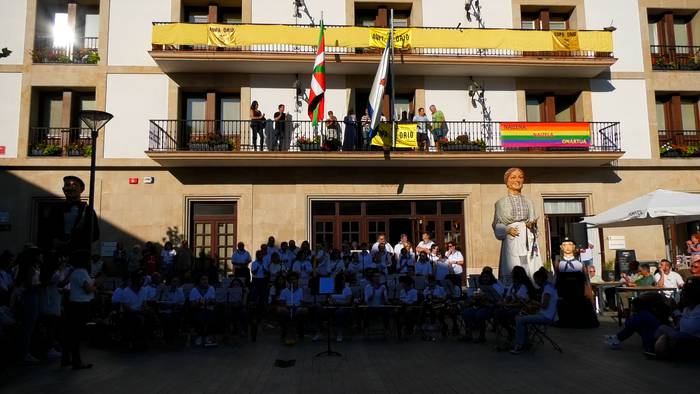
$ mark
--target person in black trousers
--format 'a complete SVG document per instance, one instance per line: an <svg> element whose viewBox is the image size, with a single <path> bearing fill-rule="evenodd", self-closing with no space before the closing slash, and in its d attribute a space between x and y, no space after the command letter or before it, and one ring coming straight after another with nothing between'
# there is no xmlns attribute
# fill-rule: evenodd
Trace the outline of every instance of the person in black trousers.
<svg viewBox="0 0 700 394"><path fill-rule="evenodd" d="M70 288L69 301L66 308L66 314L63 351L61 365L62 367L71 366L75 370L88 369L92 367L92 364L83 364L80 351L80 342L84 335L85 326L90 318L91 301L93 300L96 289L96 285L89 275L88 270L90 255L89 250L79 250L72 254L70 260L72 269L68 277Z"/></svg>

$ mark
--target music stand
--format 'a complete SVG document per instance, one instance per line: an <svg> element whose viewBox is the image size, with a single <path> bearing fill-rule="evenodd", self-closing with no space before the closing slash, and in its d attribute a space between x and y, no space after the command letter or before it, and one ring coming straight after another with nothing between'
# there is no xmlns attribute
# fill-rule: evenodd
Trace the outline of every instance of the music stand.
<svg viewBox="0 0 700 394"><path fill-rule="evenodd" d="M327 308L331 310L327 327L327 349L324 351L319 353L314 357L330 356L334 356L339 357L343 355L338 352L332 350L331 345L331 326L333 325L335 312L335 307L328 305L323 308ZM319 295L330 295L335 294L335 283L334 278L322 277L319 280Z"/></svg>

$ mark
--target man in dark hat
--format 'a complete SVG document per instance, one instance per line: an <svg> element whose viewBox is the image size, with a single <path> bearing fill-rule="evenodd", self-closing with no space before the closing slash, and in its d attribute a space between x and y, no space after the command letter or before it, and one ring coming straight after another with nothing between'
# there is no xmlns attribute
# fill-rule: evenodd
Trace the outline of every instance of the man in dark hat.
<svg viewBox="0 0 700 394"><path fill-rule="evenodd" d="M93 242L99 239L99 228L96 213L81 200L81 195L85 189L85 183L76 176L70 175L63 178L63 192L65 196L65 202L54 207L49 214L47 223L51 244L46 247L59 257L66 257L76 250L83 249L90 250ZM92 237L90 233L90 221L92 221Z"/></svg>

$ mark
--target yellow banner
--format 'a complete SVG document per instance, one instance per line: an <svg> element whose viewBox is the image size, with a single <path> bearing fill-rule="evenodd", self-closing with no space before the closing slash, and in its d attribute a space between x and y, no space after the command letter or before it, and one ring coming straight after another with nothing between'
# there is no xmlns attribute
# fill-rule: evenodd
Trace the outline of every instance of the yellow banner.
<svg viewBox="0 0 700 394"><path fill-rule="evenodd" d="M396 48L454 48L499 49L519 51L579 51L612 52L612 33L605 31L549 31L494 29L452 29L406 28L396 30ZM279 44L317 46L319 29L316 27L304 26L238 24L234 25L173 23L153 26L152 43L156 45L208 45L226 47L235 47L254 45ZM388 29L348 26L326 28L326 46L331 47L363 48L368 47L384 47L388 34ZM234 30L226 30L220 26L228 27Z"/></svg>
<svg viewBox="0 0 700 394"><path fill-rule="evenodd" d="M578 35L578 31L565 30L560 31L552 31L553 47L555 51L576 51L580 50L580 44Z"/></svg>
<svg viewBox="0 0 700 394"><path fill-rule="evenodd" d="M391 147L393 142L391 124L389 123L380 123L378 128L377 133L373 138L371 142L373 146L387 147Z"/></svg>
<svg viewBox="0 0 700 394"><path fill-rule="evenodd" d="M417 140L417 124L413 123L407 124L403 124L399 123L396 135L396 148L411 148L415 149L418 147Z"/></svg>
<svg viewBox="0 0 700 394"><path fill-rule="evenodd" d="M386 47L389 34L389 29L383 28L370 28L369 43L369 48L384 48ZM394 48L399 49L411 49L411 29L405 28L400 29L394 29Z"/></svg>
<svg viewBox="0 0 700 394"><path fill-rule="evenodd" d="M238 46L236 40L236 32L237 28L236 25L214 24L209 24L207 31L207 45L221 47L233 47Z"/></svg>

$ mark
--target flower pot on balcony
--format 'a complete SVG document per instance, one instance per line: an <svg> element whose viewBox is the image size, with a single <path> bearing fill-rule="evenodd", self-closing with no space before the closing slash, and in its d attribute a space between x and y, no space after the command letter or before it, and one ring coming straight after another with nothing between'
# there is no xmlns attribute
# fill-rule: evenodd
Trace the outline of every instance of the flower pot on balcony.
<svg viewBox="0 0 700 394"><path fill-rule="evenodd" d="M42 149L33 149L30 151L30 155L33 156L43 156L44 154Z"/></svg>
<svg viewBox="0 0 700 394"><path fill-rule="evenodd" d="M210 150L209 144L205 143L189 143L188 146L190 151L206 151Z"/></svg>
<svg viewBox="0 0 700 394"><path fill-rule="evenodd" d="M229 145L225 143L221 144L215 144L209 145L209 150L214 151L228 151L229 149Z"/></svg>
<svg viewBox="0 0 700 394"><path fill-rule="evenodd" d="M301 143L300 142L299 147L301 151L320 151L321 149L321 145L317 143Z"/></svg>
<svg viewBox="0 0 700 394"><path fill-rule="evenodd" d="M668 150L670 151L663 152L661 153L661 157L668 158L673 158L680 157L680 153L678 151L674 150Z"/></svg>
<svg viewBox="0 0 700 394"><path fill-rule="evenodd" d="M67 153L68 156L83 156L83 151L79 150L69 150Z"/></svg>
<svg viewBox="0 0 700 394"><path fill-rule="evenodd" d="M442 151L479 151L481 150L480 146L472 144L441 144L440 146Z"/></svg>

